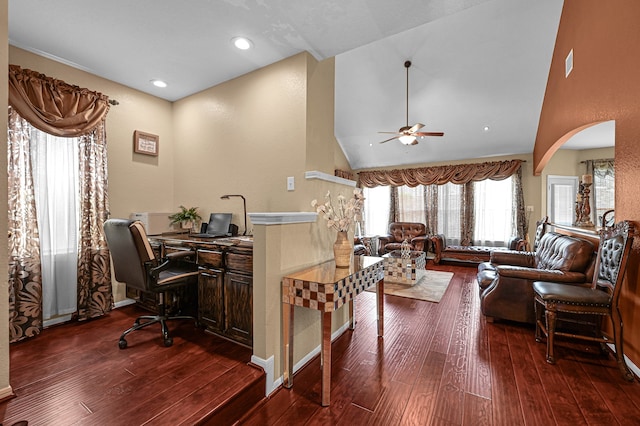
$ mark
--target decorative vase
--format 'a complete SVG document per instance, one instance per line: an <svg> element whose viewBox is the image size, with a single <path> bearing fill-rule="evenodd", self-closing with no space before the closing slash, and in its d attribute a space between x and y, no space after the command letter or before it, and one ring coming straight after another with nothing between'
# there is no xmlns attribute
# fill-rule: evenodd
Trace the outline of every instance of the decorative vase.
<svg viewBox="0 0 640 426"><path fill-rule="evenodd" d="M353 248L349 240L348 235L346 231L339 231L335 242L333 247L335 263L337 268L348 268L350 264Z"/></svg>

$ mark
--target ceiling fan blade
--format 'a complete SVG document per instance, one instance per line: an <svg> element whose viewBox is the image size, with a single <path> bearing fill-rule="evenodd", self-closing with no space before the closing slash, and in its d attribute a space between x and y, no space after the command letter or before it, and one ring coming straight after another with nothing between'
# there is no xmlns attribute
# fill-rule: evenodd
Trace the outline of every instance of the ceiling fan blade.
<svg viewBox="0 0 640 426"><path fill-rule="evenodd" d="M415 124L415 125L408 129L408 132L413 133L417 132L420 128L424 127L424 124L418 123Z"/></svg>
<svg viewBox="0 0 640 426"><path fill-rule="evenodd" d="M391 134L402 135L402 133L394 132L379 132L377 133L384 134Z"/></svg>
<svg viewBox="0 0 640 426"><path fill-rule="evenodd" d="M396 137L398 136L394 137L393 137L380 142L379 142L380 144L385 143L391 141L398 138Z"/></svg>
<svg viewBox="0 0 640 426"><path fill-rule="evenodd" d="M425 136L444 136L444 133L442 132L417 132L413 135L422 137Z"/></svg>

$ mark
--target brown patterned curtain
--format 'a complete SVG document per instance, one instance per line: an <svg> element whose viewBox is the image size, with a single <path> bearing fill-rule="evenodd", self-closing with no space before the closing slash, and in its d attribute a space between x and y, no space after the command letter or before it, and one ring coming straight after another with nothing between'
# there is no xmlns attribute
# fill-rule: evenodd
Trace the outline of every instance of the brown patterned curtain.
<svg viewBox="0 0 640 426"><path fill-rule="evenodd" d="M354 175L352 172L340 170L336 169L335 171L334 169L334 174L337 178L338 177L351 180L356 180L354 179Z"/></svg>
<svg viewBox="0 0 640 426"><path fill-rule="evenodd" d="M474 193L473 182L467 182L462 187L462 207L460 212L461 216L460 219L460 244L464 246L473 245L473 237L475 226Z"/></svg>
<svg viewBox="0 0 640 426"><path fill-rule="evenodd" d="M96 92L70 85L64 82L27 69L23 69L16 65L9 65L9 104L24 118L33 126L51 135L67 137L79 136L96 128L106 116L109 109L108 97Z"/></svg>
<svg viewBox="0 0 640 426"><path fill-rule="evenodd" d="M426 226L426 231L427 235L433 235L437 233L438 213L438 185L425 185L424 188L425 192L425 196Z"/></svg>
<svg viewBox="0 0 640 426"><path fill-rule="evenodd" d="M29 153L30 125L9 107L8 142L8 214L9 302L10 343L37 335L42 330L42 291L40 267L40 245L37 225L34 190L34 186L31 173L31 159Z"/></svg>
<svg viewBox="0 0 640 426"><path fill-rule="evenodd" d="M499 162L489 162L473 164L452 165L406 169L370 171L363 171L359 173L359 181L363 187L373 187L381 185L399 186L406 185L412 187L419 185L444 184L450 182L457 184L465 184L471 181L478 181L486 179L494 179L498 180L507 178L517 172L521 166L522 160L510 160Z"/></svg>
<svg viewBox="0 0 640 426"><path fill-rule="evenodd" d="M363 187L392 186L391 197L390 222L397 221L398 213L397 192L397 186L406 185L412 187L425 184L425 202L427 234L435 234L437 227L438 185L443 185L450 182L463 185L462 194L462 205L460 221L461 226L460 245L472 245L475 226L474 197L473 182L487 179L498 180L503 180L513 176L515 182L514 189L514 209L516 213L516 233L523 238L527 235L528 224L525 212L524 200L522 188L522 172L521 167L523 160L509 160L498 162L490 162L405 169L366 171L359 172L358 177L360 183Z"/></svg>
<svg viewBox="0 0 640 426"><path fill-rule="evenodd" d="M42 328L42 287L41 283L39 238L36 217L33 181L31 177L31 164L29 156L30 125L51 134L58 136L80 136L80 198L82 203L80 215L81 222L78 267L78 312L74 315L78 319L85 319L101 315L111 310L113 303L110 274L110 260L102 229L108 210L105 118L109 108L108 98L101 94L78 88L40 74L11 65L9 72L8 186L9 230L9 290L10 341L14 342L38 334Z"/></svg>
<svg viewBox="0 0 640 426"><path fill-rule="evenodd" d="M513 177L514 179L514 183L513 187L514 193L512 198L513 200L513 208L516 213L516 235L521 238L527 239L528 235L529 219L526 214L525 207L522 184L522 170L520 168Z"/></svg>
<svg viewBox="0 0 640 426"><path fill-rule="evenodd" d="M113 305L112 286L110 272L110 257L103 229L104 222L107 218L109 209L107 191L107 150L105 124L103 120L93 131L80 137L80 159L79 164L81 180L80 189L81 208L80 213L80 237L78 271L78 305L77 320L83 320L103 315L111 310Z"/></svg>
<svg viewBox="0 0 640 426"><path fill-rule="evenodd" d="M392 186L390 189L390 201L389 220L389 224L399 221L399 215L398 210L399 212L398 190L396 186Z"/></svg>

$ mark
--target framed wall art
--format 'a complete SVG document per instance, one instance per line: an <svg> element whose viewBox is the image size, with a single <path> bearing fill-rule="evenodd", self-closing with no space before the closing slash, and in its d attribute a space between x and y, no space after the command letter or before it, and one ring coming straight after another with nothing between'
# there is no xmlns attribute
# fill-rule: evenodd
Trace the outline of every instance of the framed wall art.
<svg viewBox="0 0 640 426"><path fill-rule="evenodd" d="M158 156L159 144L159 136L143 132L136 130L134 133L134 152L136 153L154 156Z"/></svg>

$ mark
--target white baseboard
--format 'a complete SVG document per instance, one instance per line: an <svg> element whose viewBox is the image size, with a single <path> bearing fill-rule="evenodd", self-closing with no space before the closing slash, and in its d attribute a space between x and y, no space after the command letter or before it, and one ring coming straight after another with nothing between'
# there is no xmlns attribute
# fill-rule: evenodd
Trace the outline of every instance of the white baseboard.
<svg viewBox="0 0 640 426"><path fill-rule="evenodd" d="M49 319L43 321L43 328L45 328L70 321L72 318L72 314L66 314L68 315L63 315L59 316Z"/></svg>
<svg viewBox="0 0 640 426"><path fill-rule="evenodd" d="M137 302L133 299L131 299L127 298L127 299L122 300L114 303L114 308L120 308L129 305L134 304Z"/></svg>
<svg viewBox="0 0 640 426"><path fill-rule="evenodd" d="M272 355L269 359L265 360L254 355L252 355L251 362L263 368L266 374L266 385L265 396L268 396L283 383L283 377L282 375L275 379L274 380L275 373L274 358ZM321 346L319 345L307 354L298 362L293 367L293 372L294 374L316 356L320 354ZM343 334L349 327L349 321L333 333L331 337L332 342Z"/></svg>
<svg viewBox="0 0 640 426"><path fill-rule="evenodd" d="M636 377L636 378L640 378L640 368L633 363L625 354L624 357L627 365ZM612 343L607 343L607 346L611 349L614 354L616 353L614 344Z"/></svg>
<svg viewBox="0 0 640 426"><path fill-rule="evenodd" d="M6 398L12 397L14 394L11 386L8 386L8 387L1 389L0 390L0 400L4 400Z"/></svg>
<svg viewBox="0 0 640 426"><path fill-rule="evenodd" d="M274 381L274 376L275 372L274 367L274 355L265 360L252 354L251 362L261 367L266 372L265 396L269 396L282 382L282 377Z"/></svg>

